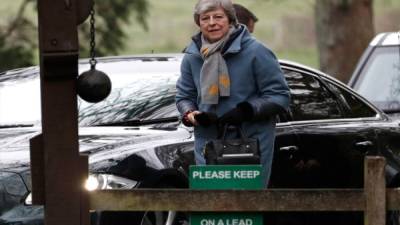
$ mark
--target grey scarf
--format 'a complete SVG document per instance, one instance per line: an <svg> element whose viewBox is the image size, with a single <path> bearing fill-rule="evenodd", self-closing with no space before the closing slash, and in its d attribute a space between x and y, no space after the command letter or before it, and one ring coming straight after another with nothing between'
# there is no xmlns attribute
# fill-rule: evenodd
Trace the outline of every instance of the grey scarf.
<svg viewBox="0 0 400 225"><path fill-rule="evenodd" d="M229 39L230 35L234 32L235 28L232 26L227 34L217 42L209 43L201 34L202 45L201 50L201 54L204 61L201 71L200 75L201 97L201 104L218 104L219 96L223 96L225 97L230 95L230 78L228 73L228 69L225 61L221 54L221 51Z"/></svg>

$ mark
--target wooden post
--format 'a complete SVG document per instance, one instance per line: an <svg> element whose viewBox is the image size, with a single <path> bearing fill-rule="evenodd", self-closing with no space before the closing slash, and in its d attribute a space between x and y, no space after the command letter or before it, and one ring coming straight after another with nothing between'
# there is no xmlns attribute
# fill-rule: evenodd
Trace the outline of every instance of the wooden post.
<svg viewBox="0 0 400 225"><path fill-rule="evenodd" d="M385 225L386 215L386 197L385 166L385 158L381 157L374 157L368 156L365 161L364 178L364 189L366 201L366 207L364 213L364 225Z"/></svg>
<svg viewBox="0 0 400 225"><path fill-rule="evenodd" d="M45 225L84 225L89 224L89 213L86 193L82 193L84 177L87 177L87 157L81 158L79 154L78 129L78 118L76 84L78 73L78 66L79 50L77 25L85 20L90 12L91 0L38 0L39 43L42 114L42 134L32 140L32 163L34 170L32 175L34 190L34 203L44 204L45 218Z"/></svg>
<svg viewBox="0 0 400 225"><path fill-rule="evenodd" d="M76 87L76 78L78 74L78 59L79 49L76 22L76 0L71 1L53 0L38 0L39 29L40 68L41 82L43 149L44 188L45 192L44 199L45 225L79 225L81 216L80 203L80 178L78 162L79 153L78 138L78 122Z"/></svg>

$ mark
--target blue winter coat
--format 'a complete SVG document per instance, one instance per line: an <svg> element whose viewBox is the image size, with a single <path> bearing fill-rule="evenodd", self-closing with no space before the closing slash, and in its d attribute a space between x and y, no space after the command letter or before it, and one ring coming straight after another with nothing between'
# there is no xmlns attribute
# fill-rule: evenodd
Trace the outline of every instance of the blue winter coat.
<svg viewBox="0 0 400 225"><path fill-rule="evenodd" d="M204 61L201 56L199 50L200 49L199 42L193 41L190 44L185 50L185 54L181 66L181 75L176 85L177 89L176 102L178 109L182 115L189 110L196 110L216 113L219 117L228 111L236 107L237 104L246 101L250 103L253 109L254 115L254 120L250 122L246 122L242 124L243 131L249 137L258 138L260 143L261 157L262 164L266 173L266 179L268 179L272 162L275 134L275 116L266 118L263 117L263 113L270 102L280 106L284 109L287 109L289 104L289 90L278 62L274 54L266 47L252 36L244 26L241 26L239 32L223 53L229 71L231 86L230 97L220 97L218 105L201 104L200 93L200 72ZM202 154L203 148L206 141L217 137L217 130L216 126L205 127L199 126L194 127L195 139L195 158L197 164L206 164Z"/></svg>

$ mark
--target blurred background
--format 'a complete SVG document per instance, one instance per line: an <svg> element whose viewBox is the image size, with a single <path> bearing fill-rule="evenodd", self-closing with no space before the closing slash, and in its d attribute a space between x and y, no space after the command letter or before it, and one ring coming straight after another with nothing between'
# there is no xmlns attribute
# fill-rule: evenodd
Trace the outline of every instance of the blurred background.
<svg viewBox="0 0 400 225"><path fill-rule="evenodd" d="M97 43L98 55L116 55L158 53L170 53L181 52L189 42L191 37L197 30L192 17L195 0L96 0L96 11ZM319 67L319 54L317 48L315 29L315 10L316 0L235 0L234 3L239 3L251 10L260 19L256 24L254 35L273 50L279 58L293 60L317 68ZM0 9L0 71L25 66L38 64L36 0L1 0ZM400 30L400 0L373 0L373 15L374 33ZM80 37L81 51L81 58L88 57L89 40L88 29L89 20L79 28L83 31Z"/></svg>

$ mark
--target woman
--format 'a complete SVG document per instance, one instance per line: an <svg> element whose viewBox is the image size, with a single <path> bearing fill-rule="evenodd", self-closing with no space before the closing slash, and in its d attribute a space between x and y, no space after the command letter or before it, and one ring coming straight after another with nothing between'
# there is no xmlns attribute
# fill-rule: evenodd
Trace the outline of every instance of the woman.
<svg viewBox="0 0 400 225"><path fill-rule="evenodd" d="M182 122L188 126L194 126L195 140L195 159L197 164L205 164L205 160L202 154L202 149L208 140L217 138L218 128L216 121L221 124L240 124L247 137L258 138L260 143L261 157L266 182L268 182L272 162L275 133L275 118L278 113L287 109L289 102L289 90L275 55L267 48L252 36L244 25L237 23L234 8L230 0L199 0L195 7L194 14L194 20L200 29L199 33L192 37L192 41L185 50L185 54L181 66L181 75L177 83L176 105L183 117ZM232 138L236 134L230 134Z"/></svg>

